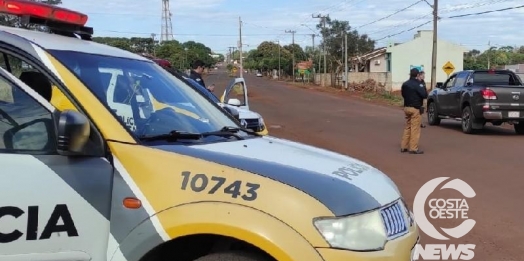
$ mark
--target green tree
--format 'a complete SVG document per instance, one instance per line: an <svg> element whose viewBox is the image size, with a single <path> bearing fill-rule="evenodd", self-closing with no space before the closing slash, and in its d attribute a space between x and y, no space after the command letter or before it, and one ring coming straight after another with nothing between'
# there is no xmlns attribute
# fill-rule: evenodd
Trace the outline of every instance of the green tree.
<svg viewBox="0 0 524 261"><path fill-rule="evenodd" d="M125 50L130 51L132 51L131 43L129 38L117 37L93 37L93 41L103 44L109 45L115 47Z"/></svg>
<svg viewBox="0 0 524 261"><path fill-rule="evenodd" d="M186 51L181 43L175 40L171 41L164 41L156 47L155 55L160 58L165 59L170 61L174 67L181 69L185 69L189 68L191 63L188 59L187 51Z"/></svg>
<svg viewBox="0 0 524 261"><path fill-rule="evenodd" d="M518 47L504 46L499 48L495 47L491 47L483 52L475 49L468 52L464 55L464 66L463 66L465 70L486 69L492 66L500 67L501 66L515 64L520 64L524 63L524 46Z"/></svg>
<svg viewBox="0 0 524 261"><path fill-rule="evenodd" d="M265 41L260 44L256 49L249 51L245 60L244 65L245 68L248 69L264 71L277 70L279 67L279 48L280 50L280 64L283 71L288 75L292 73L292 55L290 51L276 43L269 41ZM300 55L304 52L300 49L300 50L296 52Z"/></svg>
<svg viewBox="0 0 524 261"><path fill-rule="evenodd" d="M94 41L112 46L135 53L140 54L145 53L170 61L174 67L181 69L188 69L192 63L198 59L202 60L206 66L211 67L217 62L216 60L223 60L223 54L217 59L213 59L211 49L203 44L192 41L181 43L175 40L171 41L164 41L160 43L154 42L152 38L143 38L135 37L131 38L113 37L96 37L92 39Z"/></svg>
<svg viewBox="0 0 524 261"><path fill-rule="evenodd" d="M320 23L316 26L320 30L324 40L321 42L321 46L326 47L328 63L328 71L335 72L340 72L342 67L344 64L344 43L345 33L348 37L348 46L347 44L348 57L354 56L360 53L365 53L374 50L375 46L375 41L371 39L365 34L359 34L357 30L353 30L348 21L332 20L329 16L326 20L326 25L325 29Z"/></svg>
<svg viewBox="0 0 524 261"><path fill-rule="evenodd" d="M182 45L186 51L187 50L188 61L191 63L197 60L202 60L207 67L214 66L215 62L211 55L212 53L211 49L203 44L193 41L189 41L182 44Z"/></svg>
<svg viewBox="0 0 524 261"><path fill-rule="evenodd" d="M217 55L218 57L214 59L214 63L217 64L215 63L223 62L225 60L225 56L222 54L211 53L214 55Z"/></svg>

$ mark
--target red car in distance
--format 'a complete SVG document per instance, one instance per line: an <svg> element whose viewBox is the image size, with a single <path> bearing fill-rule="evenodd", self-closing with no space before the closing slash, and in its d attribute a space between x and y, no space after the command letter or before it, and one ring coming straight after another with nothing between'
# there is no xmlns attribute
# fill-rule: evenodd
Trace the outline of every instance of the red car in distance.
<svg viewBox="0 0 524 261"><path fill-rule="evenodd" d="M172 68L172 67L171 63L167 60L155 57L149 54L145 53L142 53L138 54L153 61L159 65L164 68Z"/></svg>

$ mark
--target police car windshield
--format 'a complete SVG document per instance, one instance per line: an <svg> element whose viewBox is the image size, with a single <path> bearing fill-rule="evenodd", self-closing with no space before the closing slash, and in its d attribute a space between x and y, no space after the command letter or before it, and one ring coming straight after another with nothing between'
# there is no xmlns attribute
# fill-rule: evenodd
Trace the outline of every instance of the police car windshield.
<svg viewBox="0 0 524 261"><path fill-rule="evenodd" d="M53 50L49 52L71 71L97 96L99 100L113 110L119 120L138 137L145 136L152 136L166 134L174 131L190 133L203 133L217 131L227 126L239 126L214 104L207 100L199 92L151 61L146 61L104 56L71 51ZM215 140L221 137L214 137Z"/></svg>
<svg viewBox="0 0 524 261"><path fill-rule="evenodd" d="M214 94L209 91L204 87L194 80L190 78L185 79L196 89L204 95L206 96L214 102L219 103L220 103L220 101Z"/></svg>

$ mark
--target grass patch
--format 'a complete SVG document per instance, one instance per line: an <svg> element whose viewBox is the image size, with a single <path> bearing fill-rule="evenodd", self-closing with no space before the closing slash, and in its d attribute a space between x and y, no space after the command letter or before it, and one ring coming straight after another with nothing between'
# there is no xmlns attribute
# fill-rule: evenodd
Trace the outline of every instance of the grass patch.
<svg viewBox="0 0 524 261"><path fill-rule="evenodd" d="M366 92L361 96L365 99L369 101L373 100L385 102L390 105L400 106L404 103L402 97L397 94L388 92L378 93Z"/></svg>

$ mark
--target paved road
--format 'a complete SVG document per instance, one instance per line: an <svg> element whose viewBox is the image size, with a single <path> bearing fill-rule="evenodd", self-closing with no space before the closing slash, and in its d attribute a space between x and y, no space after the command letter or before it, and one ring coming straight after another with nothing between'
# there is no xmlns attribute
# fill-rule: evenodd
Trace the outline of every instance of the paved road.
<svg viewBox="0 0 524 261"><path fill-rule="evenodd" d="M477 222L473 230L464 237L450 242L476 244L475 256L474 260L498 261L505 260L523 260L524 240L524 159L524 137L515 135L512 129L505 129L498 127L488 127L481 135L466 135L461 132L459 122L444 122L438 127L431 126L423 130L421 138L421 149L425 151L424 155L400 154L399 146L404 120L402 111L398 108L372 104L356 98L335 96L335 94L300 88L247 74L245 76L249 88L251 109L262 114L270 128L270 135L289 139L336 151L365 161L375 166L391 177L398 185L405 198L411 203L418 189L426 182L433 178L442 176L462 179L471 185L477 193L476 197L467 201L470 208L468 216ZM215 83L217 87L216 92L220 93L231 78L219 71L207 76L206 83ZM454 227L463 221L449 220L436 220L433 224L446 228ZM431 196L448 198L454 196L462 198L456 191L443 190L432 194ZM423 243L443 243L423 235Z"/></svg>

